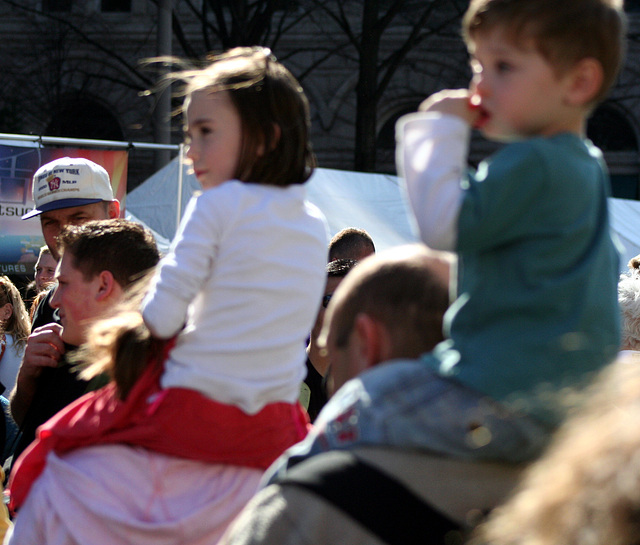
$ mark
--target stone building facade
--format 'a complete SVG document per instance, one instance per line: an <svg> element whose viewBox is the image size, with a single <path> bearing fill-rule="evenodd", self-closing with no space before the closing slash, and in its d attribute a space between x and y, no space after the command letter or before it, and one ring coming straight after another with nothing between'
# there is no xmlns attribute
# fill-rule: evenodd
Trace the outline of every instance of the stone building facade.
<svg viewBox="0 0 640 545"><path fill-rule="evenodd" d="M140 96L157 82L157 71L141 69L139 61L157 55L158 7L162 0L0 0L0 69L4 76L0 92L0 132L139 142L154 142L156 95ZM282 22L275 14L277 23L288 21L289 27L272 48L275 54L300 78L312 108L312 140L321 167L351 169L354 165L356 94L359 72L358 51L327 12L312 9L306 0L282 3L294 8ZM378 98L375 122L377 158L375 169L380 172L394 172L394 124L399 115L414 110L424 97L442 88L466 86L469 78L468 62L454 16L461 3L450 0L451 11L442 0L429 21L435 31L408 52ZM640 64L638 54L640 38L640 1L626 1L630 22L628 62L609 100L597 110L589 127L589 136L603 148L613 176L615 196L640 199L638 143L640 139ZM203 54L208 50L202 34L203 21L199 14L206 0L172 0L174 23L179 25L190 48ZM386 58L398 51L414 28L416 10L434 0L404 0L404 9L385 30L380 42L380 59ZM134 186L154 171L152 152L131 150L129 179ZM346 17L357 31L364 2L333 1L324 4L347 7ZM474 137L471 157L472 163L493 149L490 143ZM172 120L172 143L181 141L181 122L177 117ZM187 52L174 37L172 53L181 57ZM383 10L393 4L395 0L378 0Z"/></svg>

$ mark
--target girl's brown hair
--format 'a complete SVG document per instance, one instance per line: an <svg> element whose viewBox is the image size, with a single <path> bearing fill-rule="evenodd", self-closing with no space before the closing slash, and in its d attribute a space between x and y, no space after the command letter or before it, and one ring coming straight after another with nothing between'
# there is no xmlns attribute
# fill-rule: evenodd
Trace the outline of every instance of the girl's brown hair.
<svg viewBox="0 0 640 545"><path fill-rule="evenodd" d="M12 307L12 313L8 320L0 325L0 332L5 332L13 335L16 345L16 350L25 344L26 340L29 335L31 326L27 310L18 290L11 280L6 275L0 275L0 307L5 306L8 302Z"/></svg>
<svg viewBox="0 0 640 545"><path fill-rule="evenodd" d="M279 186L285 186L304 183L311 175L317 163L309 142L310 118L308 101L300 85L294 77L271 53L269 49L261 47L238 47L220 55L209 58L210 64L204 68L176 72L171 78L185 81L185 109L193 93L201 91L210 92L227 91L240 117L242 126L242 149L235 177L241 181Z"/></svg>

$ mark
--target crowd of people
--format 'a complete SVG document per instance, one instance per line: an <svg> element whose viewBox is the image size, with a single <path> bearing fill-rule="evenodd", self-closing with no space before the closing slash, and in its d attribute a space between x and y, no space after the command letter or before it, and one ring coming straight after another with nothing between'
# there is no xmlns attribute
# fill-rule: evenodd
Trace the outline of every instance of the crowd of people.
<svg viewBox="0 0 640 545"><path fill-rule="evenodd" d="M299 543L548 545L636 543L640 508L637 418L640 405L640 258L623 275L607 212L608 176L601 153L585 137L586 119L612 86L624 56L625 19L620 0L472 0L462 22L473 74L469 89L436 92L397 124L398 166L422 242L379 251L365 229L349 226L330 238L323 215L305 199L305 184L316 165L309 140L310 108L301 86L268 49L238 47L213 58L207 66L173 74L184 86L185 151L203 191L192 198L169 252L162 257L149 230L122 218L105 168L85 159L65 157L44 165L33 175L34 208L22 219L39 218L45 243L36 262L31 314L10 279L0 276L0 376L8 508L1 520L7 544L71 545L129 543L257 545ZM466 165L471 130L507 144L472 171Z"/></svg>

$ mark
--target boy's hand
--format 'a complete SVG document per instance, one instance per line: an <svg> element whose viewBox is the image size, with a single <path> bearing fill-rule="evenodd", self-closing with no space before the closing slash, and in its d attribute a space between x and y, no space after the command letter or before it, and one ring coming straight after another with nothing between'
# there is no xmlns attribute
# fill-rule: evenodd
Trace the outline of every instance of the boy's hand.
<svg viewBox="0 0 640 545"><path fill-rule="evenodd" d="M476 103L477 96L467 89L459 89L455 90L444 90L432 95L420 104L419 111L428 112L439 112L444 114L455 115L473 127L479 127L484 116L483 109Z"/></svg>

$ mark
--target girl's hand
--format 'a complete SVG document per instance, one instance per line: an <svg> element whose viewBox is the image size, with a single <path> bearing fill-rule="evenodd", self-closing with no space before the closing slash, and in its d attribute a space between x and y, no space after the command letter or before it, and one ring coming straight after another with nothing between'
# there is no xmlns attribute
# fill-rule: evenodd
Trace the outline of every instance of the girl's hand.
<svg viewBox="0 0 640 545"><path fill-rule="evenodd" d="M479 103L479 96L466 89L459 89L455 90L446 90L433 94L419 105L419 111L428 112L437 112L445 114L454 115L460 118L471 126L477 128L479 128L485 115L483 110Z"/></svg>

